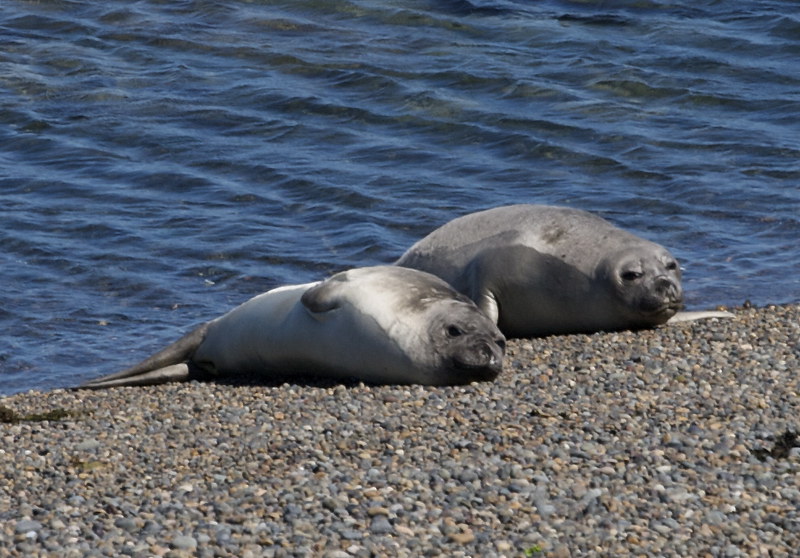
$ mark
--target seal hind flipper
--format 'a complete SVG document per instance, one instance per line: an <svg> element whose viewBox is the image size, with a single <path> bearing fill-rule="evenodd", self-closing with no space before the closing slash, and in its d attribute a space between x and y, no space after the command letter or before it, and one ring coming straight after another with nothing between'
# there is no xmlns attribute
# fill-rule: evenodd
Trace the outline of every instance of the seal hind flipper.
<svg viewBox="0 0 800 558"><path fill-rule="evenodd" d="M190 368L188 364L197 349L205 338L210 322L206 322L178 340L145 360L127 369L91 380L79 386L78 389L104 388L118 386L151 385L176 381L183 381L189 378Z"/></svg>
<svg viewBox="0 0 800 558"><path fill-rule="evenodd" d="M79 386L79 389L103 389L112 387L154 385L165 383L183 381L188 380L190 376L190 367L188 363L181 363L141 373L133 376L121 377L115 374L93 380Z"/></svg>
<svg viewBox="0 0 800 558"><path fill-rule="evenodd" d="M680 311L673 316L666 322L668 325L677 323L693 321L705 319L719 318L726 319L735 317L734 314L726 311L710 310L708 311Z"/></svg>

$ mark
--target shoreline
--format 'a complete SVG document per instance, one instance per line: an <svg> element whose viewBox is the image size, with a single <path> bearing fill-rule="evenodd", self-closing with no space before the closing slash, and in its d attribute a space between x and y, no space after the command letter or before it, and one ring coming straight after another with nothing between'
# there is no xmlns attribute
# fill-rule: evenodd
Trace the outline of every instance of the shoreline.
<svg viewBox="0 0 800 558"><path fill-rule="evenodd" d="M646 554L664 556L791 556L800 543L800 305L732 309L735 318L680 323L649 330L510 341L503 373L495 382L448 387L346 385L326 383L239 385L232 383L195 383L89 391L29 392L0 397L0 405L24 420L0 423L0 550L3 555L260 556L554 556Z"/></svg>

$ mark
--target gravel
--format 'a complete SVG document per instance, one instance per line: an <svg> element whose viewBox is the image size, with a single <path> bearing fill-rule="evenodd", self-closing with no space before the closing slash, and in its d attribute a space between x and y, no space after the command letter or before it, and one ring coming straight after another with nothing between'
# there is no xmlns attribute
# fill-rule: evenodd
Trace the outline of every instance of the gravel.
<svg viewBox="0 0 800 558"><path fill-rule="evenodd" d="M503 375L496 382L450 387L344 385L320 382L258 384L240 378L226 383L192 383L89 391L29 392L0 399L0 543L1 556L237 556L319 556L325 558L384 556L712 556L796 556L800 543L800 374L800 306L736 309L736 318L671 325L648 331L565 336L510 342Z"/></svg>

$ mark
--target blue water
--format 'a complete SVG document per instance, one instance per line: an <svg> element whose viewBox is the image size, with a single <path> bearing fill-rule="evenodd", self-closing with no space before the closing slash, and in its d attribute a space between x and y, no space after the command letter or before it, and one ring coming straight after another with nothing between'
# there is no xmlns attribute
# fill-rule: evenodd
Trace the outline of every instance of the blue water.
<svg viewBox="0 0 800 558"><path fill-rule="evenodd" d="M623 227L669 247L682 262L688 307L800 302L800 17L794 0L770 1L433 1L178 1L2 0L0 20L0 394L66 386L128 365L255 294L279 284L312 280L349 267L391 262L416 240L455 216L488 207L519 202L562 204L594 211Z"/></svg>

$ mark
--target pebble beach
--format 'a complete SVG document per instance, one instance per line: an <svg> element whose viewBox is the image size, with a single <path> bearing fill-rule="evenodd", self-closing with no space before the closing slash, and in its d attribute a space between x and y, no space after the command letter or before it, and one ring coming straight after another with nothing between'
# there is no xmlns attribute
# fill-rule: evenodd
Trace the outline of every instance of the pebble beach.
<svg viewBox="0 0 800 558"><path fill-rule="evenodd" d="M271 557L469 556L530 557L611 556L799 556L800 531L800 305L734 309L735 317L669 325L650 330L510 341L503 374L494 382L451 387L385 386L315 382L255 382L248 379L89 391L25 392L0 399L0 556Z"/></svg>

